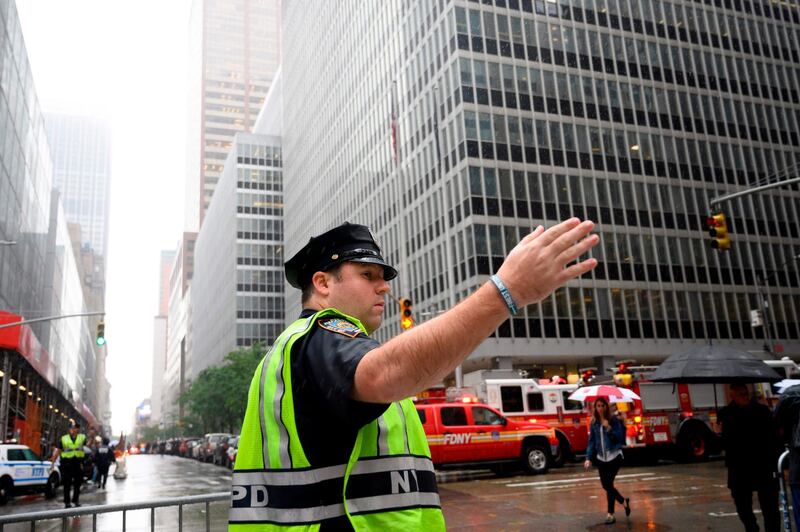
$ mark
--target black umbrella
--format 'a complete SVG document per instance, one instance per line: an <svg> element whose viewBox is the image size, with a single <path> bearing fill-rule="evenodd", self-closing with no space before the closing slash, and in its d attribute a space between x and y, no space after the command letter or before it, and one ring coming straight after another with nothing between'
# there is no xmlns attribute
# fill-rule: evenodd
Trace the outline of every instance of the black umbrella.
<svg viewBox="0 0 800 532"><path fill-rule="evenodd" d="M686 383L743 383L776 382L782 380L781 376L761 359L747 352L720 345L705 345L669 356L650 377L650 381L661 382Z"/></svg>

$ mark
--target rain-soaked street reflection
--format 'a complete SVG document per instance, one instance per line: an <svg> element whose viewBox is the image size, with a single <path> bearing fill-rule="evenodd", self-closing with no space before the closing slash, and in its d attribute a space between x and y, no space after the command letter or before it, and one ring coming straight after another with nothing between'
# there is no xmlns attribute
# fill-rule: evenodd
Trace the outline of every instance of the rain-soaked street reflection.
<svg viewBox="0 0 800 532"><path fill-rule="evenodd" d="M729 531L742 529L726 486L726 471L722 460L699 464L662 464L655 466L623 467L617 477L616 486L623 495L631 499L632 515L627 519L621 506L617 507L615 525L605 525L605 498L595 469L586 472L574 465L550 471L547 475L497 477L445 484L440 487L442 501L449 530L553 530L648 530L679 531L710 530ZM759 521L760 512L756 510Z"/></svg>
<svg viewBox="0 0 800 532"><path fill-rule="evenodd" d="M488 472L446 472L439 475L441 497L448 530L559 531L586 530L645 530L684 531L705 530L734 531L742 529L726 486L726 471L721 459L699 464L661 463L657 465L624 465L615 482L620 492L631 499L632 515L627 520L621 507L617 508L615 525L605 525L605 497L595 469L586 472L576 463L539 476L516 474L498 476ZM120 481L109 479L107 492L85 491L80 499L84 505L139 501L157 498L229 491L231 473L225 469L191 460L167 456L134 456L129 458L128 479ZM4 514L63 508L60 497L46 502L41 496L20 497L1 509ZM184 508L184 531L205 530L205 505L195 505ZM177 509L156 510L156 531L177 531ZM130 532L150 530L149 511L128 512L125 525ZM225 530L228 503L211 504L212 531ZM112 514L98 519L98 530L116 531L122 529L121 514ZM91 517L70 520L68 531L92 530ZM60 530L60 522L37 523L37 531ZM7 531L30 530L29 525L6 526Z"/></svg>

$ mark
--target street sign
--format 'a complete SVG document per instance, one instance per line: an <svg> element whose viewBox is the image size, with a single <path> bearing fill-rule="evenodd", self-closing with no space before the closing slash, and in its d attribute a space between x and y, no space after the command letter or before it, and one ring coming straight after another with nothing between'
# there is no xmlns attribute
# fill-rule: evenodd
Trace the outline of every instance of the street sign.
<svg viewBox="0 0 800 532"><path fill-rule="evenodd" d="M763 319L761 311L757 309L750 311L751 325L752 328L763 326Z"/></svg>

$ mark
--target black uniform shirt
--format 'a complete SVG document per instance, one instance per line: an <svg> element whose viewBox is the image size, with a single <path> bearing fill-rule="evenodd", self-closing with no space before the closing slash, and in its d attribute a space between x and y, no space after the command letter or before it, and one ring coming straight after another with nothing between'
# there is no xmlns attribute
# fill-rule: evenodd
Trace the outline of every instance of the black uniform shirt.
<svg viewBox="0 0 800 532"><path fill-rule="evenodd" d="M390 405L359 402L350 397L353 386L356 367L367 352L380 346L378 342L359 331L354 330L356 326L339 318L330 316L316 320L310 332L294 344L291 355L292 388L298 434L307 458L312 467L347 464L359 429L382 415ZM310 316L317 311L306 309L301 312L301 319Z"/></svg>

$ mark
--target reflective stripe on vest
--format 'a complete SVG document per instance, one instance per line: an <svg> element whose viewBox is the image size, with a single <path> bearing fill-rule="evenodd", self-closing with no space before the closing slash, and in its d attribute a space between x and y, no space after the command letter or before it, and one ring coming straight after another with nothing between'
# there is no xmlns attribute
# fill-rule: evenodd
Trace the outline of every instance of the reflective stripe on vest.
<svg viewBox="0 0 800 532"><path fill-rule="evenodd" d="M355 530L385 528L387 518L395 528L406 530L444 530L434 471L423 429L413 404L408 400L391 404L384 414L359 430L349 463L313 469L307 459L298 435L294 414L291 380L291 351L293 344L309 332L317 319L328 316L342 317L363 328L359 321L328 308L307 318L298 319L282 333L256 370L250 389L233 478L229 530L271 530L303 525L315 530L324 520L347 517Z"/></svg>
<svg viewBox="0 0 800 532"><path fill-rule="evenodd" d="M83 458L85 454L83 448L86 437L84 434L78 434L74 442L69 434L67 434L62 436L61 442L62 444L62 449L60 456L65 459L76 458Z"/></svg>

